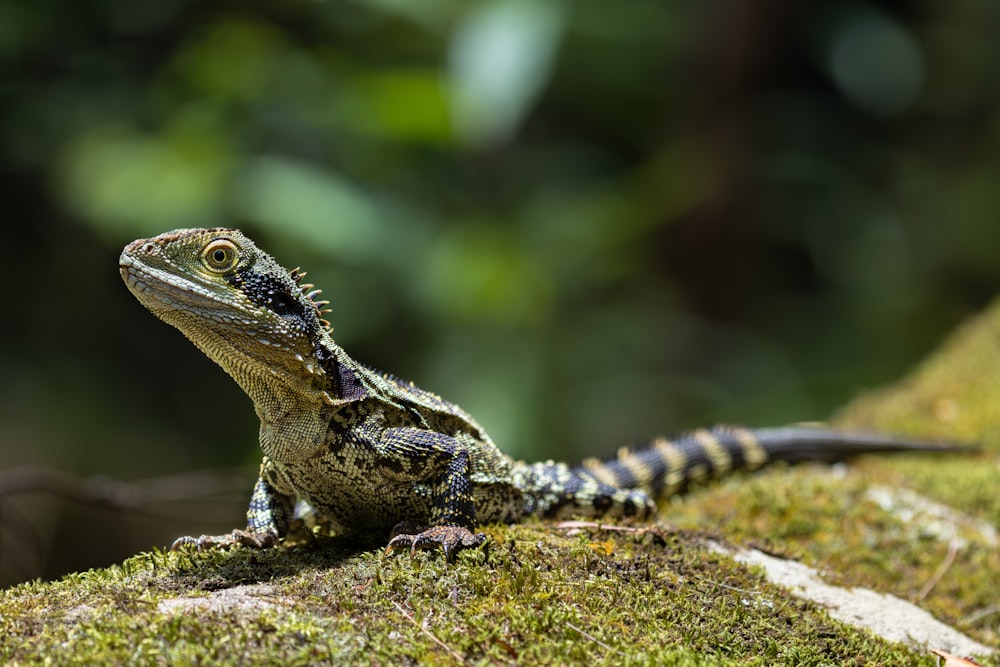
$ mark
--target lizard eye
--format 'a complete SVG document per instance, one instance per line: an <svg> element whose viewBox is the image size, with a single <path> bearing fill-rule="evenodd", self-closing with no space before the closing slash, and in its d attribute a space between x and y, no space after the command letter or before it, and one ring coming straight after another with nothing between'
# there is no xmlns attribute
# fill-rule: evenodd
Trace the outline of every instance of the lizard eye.
<svg viewBox="0 0 1000 667"><path fill-rule="evenodd" d="M231 270L236 267L239 257L238 250L234 243L227 239L215 239L205 247L202 253L202 260L209 270L214 272L221 273Z"/></svg>

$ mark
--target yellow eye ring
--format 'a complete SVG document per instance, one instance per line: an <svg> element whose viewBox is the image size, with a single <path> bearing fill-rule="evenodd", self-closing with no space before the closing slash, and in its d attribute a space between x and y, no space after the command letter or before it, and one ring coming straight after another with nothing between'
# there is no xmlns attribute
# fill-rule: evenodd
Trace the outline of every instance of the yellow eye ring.
<svg viewBox="0 0 1000 667"><path fill-rule="evenodd" d="M227 239L216 239L207 244L202 253L202 261L209 270L218 273L224 273L234 269L239 259L239 254L237 246L231 241Z"/></svg>

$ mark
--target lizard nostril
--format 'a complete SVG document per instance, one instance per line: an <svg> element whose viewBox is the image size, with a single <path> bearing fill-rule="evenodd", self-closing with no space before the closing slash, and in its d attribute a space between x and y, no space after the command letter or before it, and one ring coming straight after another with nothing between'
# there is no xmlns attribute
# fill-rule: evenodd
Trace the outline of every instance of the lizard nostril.
<svg viewBox="0 0 1000 667"><path fill-rule="evenodd" d="M146 242L141 248L142 252L149 254L155 251L155 245L151 242Z"/></svg>

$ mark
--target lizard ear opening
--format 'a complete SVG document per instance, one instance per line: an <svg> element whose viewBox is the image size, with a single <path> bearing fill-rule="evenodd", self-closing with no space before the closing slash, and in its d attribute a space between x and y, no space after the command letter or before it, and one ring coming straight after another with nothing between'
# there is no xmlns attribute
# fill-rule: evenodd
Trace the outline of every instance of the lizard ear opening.
<svg viewBox="0 0 1000 667"><path fill-rule="evenodd" d="M235 268L239 260L239 252L237 246L230 239L218 238L207 244L202 253L201 258L205 266L212 272L221 274L231 271Z"/></svg>

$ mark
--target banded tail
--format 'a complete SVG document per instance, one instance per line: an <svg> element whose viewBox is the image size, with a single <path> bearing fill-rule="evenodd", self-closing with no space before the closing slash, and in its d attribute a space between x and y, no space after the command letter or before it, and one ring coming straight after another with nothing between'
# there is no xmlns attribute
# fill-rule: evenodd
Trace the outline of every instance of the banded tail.
<svg viewBox="0 0 1000 667"><path fill-rule="evenodd" d="M825 428L801 426L761 429L725 426L691 431L671 440L658 438L648 447L638 449L622 448L616 457L608 460L588 459L575 468L556 463L522 464L516 476L527 499L527 512L550 517L576 515L647 516L656 511L654 499L684 492L691 484L720 477L730 472L751 471L774 462L835 462L863 454L884 453L972 451L976 447L947 445L909 440L874 434L841 432Z"/></svg>

